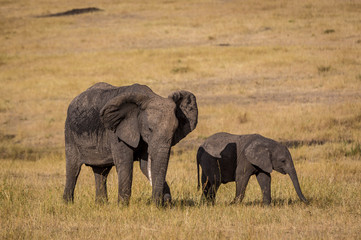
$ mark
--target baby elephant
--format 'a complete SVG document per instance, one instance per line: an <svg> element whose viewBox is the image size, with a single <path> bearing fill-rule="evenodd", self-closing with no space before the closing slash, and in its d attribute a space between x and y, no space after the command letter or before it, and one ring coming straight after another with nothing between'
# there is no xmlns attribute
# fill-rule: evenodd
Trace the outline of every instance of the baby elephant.
<svg viewBox="0 0 361 240"><path fill-rule="evenodd" d="M226 183L236 181L236 195L232 203L240 203L244 198L246 187L251 175L255 174L263 194L263 203L268 206L271 201L271 173L273 169L283 174L288 174L292 181L295 189L299 197L303 202L307 203L306 199L302 194L296 172L291 155L287 148L281 144L273 140L257 134L247 135L237 135L221 132L213 135L206 139L204 143L199 147L197 155L198 183L198 188L200 187L199 178L199 164L202 168L202 178L203 193L202 198L214 203L217 191L221 183Z"/></svg>

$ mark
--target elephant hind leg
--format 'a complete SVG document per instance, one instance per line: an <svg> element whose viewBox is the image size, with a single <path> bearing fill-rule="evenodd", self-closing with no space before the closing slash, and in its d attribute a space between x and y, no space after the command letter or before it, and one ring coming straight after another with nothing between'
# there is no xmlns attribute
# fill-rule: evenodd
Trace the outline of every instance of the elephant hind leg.
<svg viewBox="0 0 361 240"><path fill-rule="evenodd" d="M92 167L94 174L95 178L96 192L96 202L103 203L103 202L107 202L108 199L107 194L107 184L106 186L107 181L107 177L112 167L113 166L105 167L100 167L94 166Z"/></svg>
<svg viewBox="0 0 361 240"><path fill-rule="evenodd" d="M74 193L75 187L81 168L81 163L75 159L74 158L70 158L68 152L66 158L66 182L64 191L63 196L64 201L67 202L73 202L74 200Z"/></svg>
<svg viewBox="0 0 361 240"><path fill-rule="evenodd" d="M207 200L208 203L215 204L216 197L216 193L220 185L219 181L212 181L212 179L210 179L204 174L202 174L202 189L203 193L202 196L202 200Z"/></svg>

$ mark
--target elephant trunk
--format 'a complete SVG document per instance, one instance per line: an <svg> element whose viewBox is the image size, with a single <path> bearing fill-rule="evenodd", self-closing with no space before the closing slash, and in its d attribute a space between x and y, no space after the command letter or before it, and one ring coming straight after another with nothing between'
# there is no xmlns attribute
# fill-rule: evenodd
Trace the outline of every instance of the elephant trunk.
<svg viewBox="0 0 361 240"><path fill-rule="evenodd" d="M148 168L148 172L152 174L149 175L149 180L151 181L152 189L152 197L156 204L157 205L163 205L163 194L164 184L165 182L169 159L170 153L170 146L166 146L168 147L159 147L156 153L151 158L150 167Z"/></svg>
<svg viewBox="0 0 361 240"><path fill-rule="evenodd" d="M301 200L306 203L308 203L307 199L306 199L302 193L299 183L296 171L294 168L289 172L289 175L293 183L295 189L300 199Z"/></svg>

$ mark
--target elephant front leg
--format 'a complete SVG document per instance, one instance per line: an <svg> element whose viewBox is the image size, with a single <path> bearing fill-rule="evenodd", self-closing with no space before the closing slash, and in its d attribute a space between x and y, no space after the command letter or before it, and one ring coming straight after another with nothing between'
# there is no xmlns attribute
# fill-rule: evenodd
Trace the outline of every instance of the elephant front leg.
<svg viewBox="0 0 361 240"><path fill-rule="evenodd" d="M116 163L116 168L118 175L118 203L120 203L125 206L129 205L129 202L131 194L132 179L133 173L133 162L122 162L117 164Z"/></svg>
<svg viewBox="0 0 361 240"><path fill-rule="evenodd" d="M261 188L263 196L263 204L266 205L270 205L271 201L271 175L268 173L264 172L260 172L256 175L257 179L257 180Z"/></svg>
<svg viewBox="0 0 361 240"><path fill-rule="evenodd" d="M231 203L232 204L241 203L244 198L245 194L245 191L249 181L251 174L247 174L240 177L236 178L236 195L234 199Z"/></svg>
<svg viewBox="0 0 361 240"><path fill-rule="evenodd" d="M125 206L129 205L129 199L130 201L132 183L133 171L133 150L126 146L123 142L119 142L119 143L112 145L112 151L114 163L118 176L118 202Z"/></svg>
<svg viewBox="0 0 361 240"><path fill-rule="evenodd" d="M172 200L172 198L169 185L168 185L166 181L164 184L163 193L163 197L164 203L170 203ZM143 159L140 159L140 168L142 172L148 179L149 181L148 172L148 161ZM148 156L143 157L146 159L148 159Z"/></svg>
<svg viewBox="0 0 361 240"><path fill-rule="evenodd" d="M108 199L107 194L107 187L106 183L107 181L107 177L112 167L98 167L94 166L92 167L94 174L95 178L96 190L96 202L102 203L107 202Z"/></svg>

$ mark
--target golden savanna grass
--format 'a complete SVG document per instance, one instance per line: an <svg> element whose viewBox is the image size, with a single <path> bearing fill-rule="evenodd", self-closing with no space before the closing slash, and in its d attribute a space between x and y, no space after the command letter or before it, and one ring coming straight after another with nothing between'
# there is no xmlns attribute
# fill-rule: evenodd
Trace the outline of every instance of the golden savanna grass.
<svg viewBox="0 0 361 240"><path fill-rule="evenodd" d="M361 29L361 2L356 0L344 1L339 0L293 1L280 0L210 1L100 1L96 3L84 1L16 1L0 0L0 164L0 238L7 239L265 239L358 239L361 231ZM109 204L99 205L94 202L95 187L92 170L84 165L77 184L74 204L65 205L61 198L65 180L64 138L63 133L67 107L72 98L99 80L120 86L136 83L145 84L164 97L175 90L186 89L196 94L199 110L199 122L195 131L173 148L167 176L174 200L173 206L160 210L150 202L151 188L135 162L131 204L125 208L117 205L117 176L113 169L108 180ZM200 194L197 190L195 155L199 145L207 136L220 131L242 134L257 133L289 144L304 194L311 201L308 206L299 201L289 178L278 173L272 174L272 207L262 207L261 194L256 178L251 178L243 204L229 205L235 193L235 183L221 185L215 207L199 204ZM62 17L38 17L50 14L84 7L98 7L104 11Z"/></svg>

